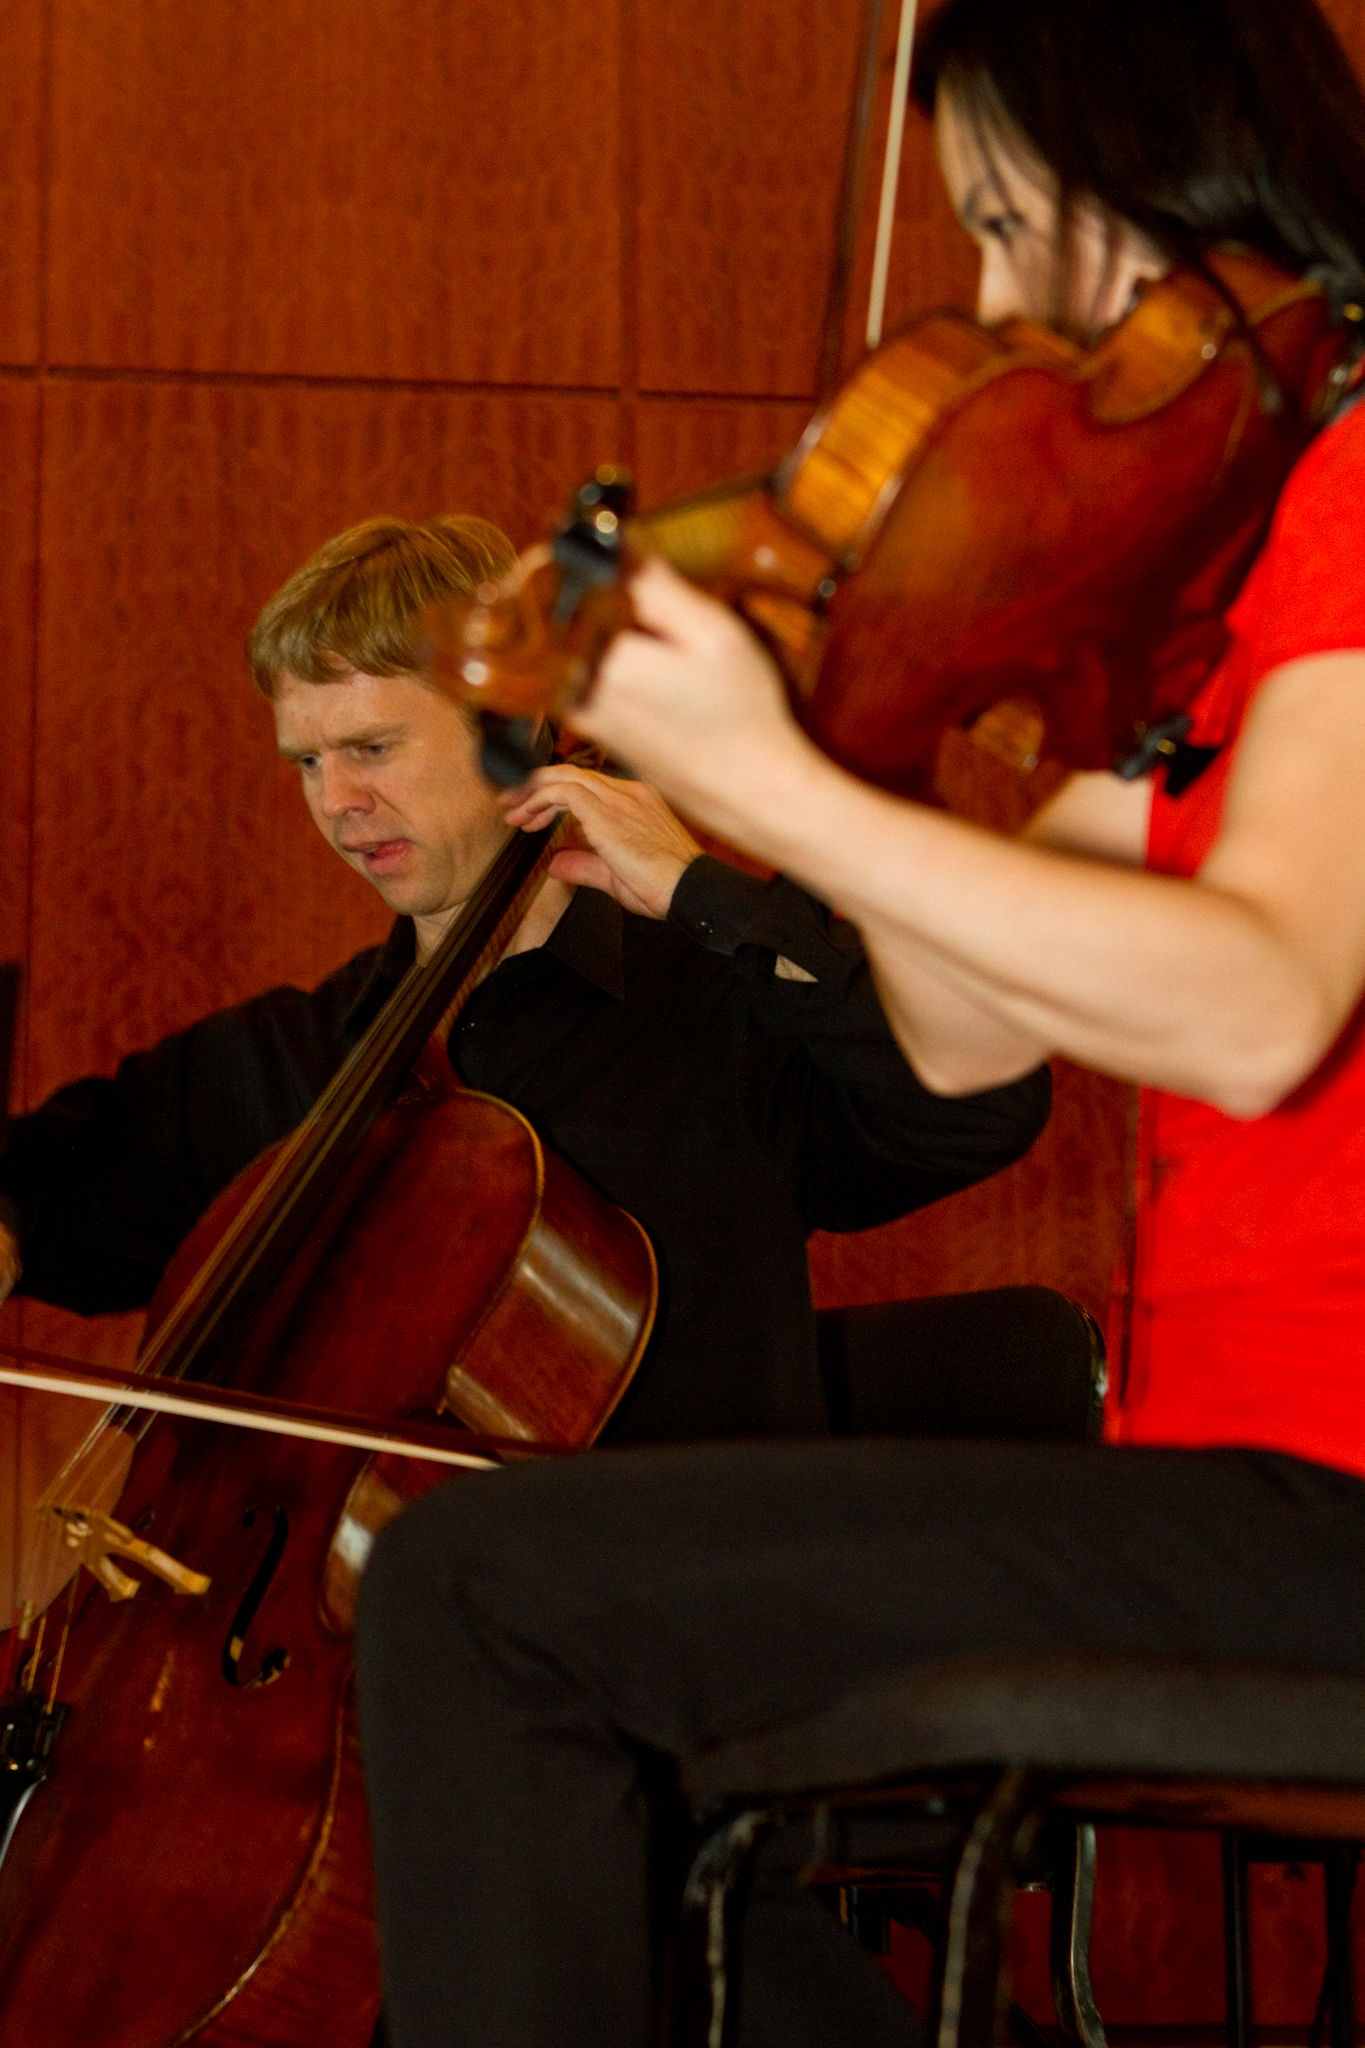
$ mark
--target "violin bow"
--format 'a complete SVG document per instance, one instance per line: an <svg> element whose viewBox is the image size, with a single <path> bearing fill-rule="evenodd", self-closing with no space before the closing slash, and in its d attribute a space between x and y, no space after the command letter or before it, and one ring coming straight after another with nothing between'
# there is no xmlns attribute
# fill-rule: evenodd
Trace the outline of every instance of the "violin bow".
<svg viewBox="0 0 1365 2048"><path fill-rule="evenodd" d="M886 294L908 99L911 62L917 11L917 0L902 0L875 242L865 341L869 350L877 349L882 339Z"/></svg>
<svg viewBox="0 0 1365 2048"><path fill-rule="evenodd" d="M879 67L884 0L866 0L855 87L845 147L837 205L835 244L826 299L816 394L821 400L830 394L838 382L844 325L865 181L869 134Z"/></svg>
<svg viewBox="0 0 1365 2048"><path fill-rule="evenodd" d="M869 138L880 63L885 0L866 0L859 56L837 204L835 244L825 306L816 395L821 400L832 392L839 379L843 335L866 179ZM866 328L866 347L874 350L881 342L918 0L901 0Z"/></svg>

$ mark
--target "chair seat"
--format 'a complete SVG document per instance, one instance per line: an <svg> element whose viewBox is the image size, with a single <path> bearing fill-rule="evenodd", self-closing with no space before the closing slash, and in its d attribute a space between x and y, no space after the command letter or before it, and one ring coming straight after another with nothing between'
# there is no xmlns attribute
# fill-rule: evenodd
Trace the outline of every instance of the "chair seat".
<svg viewBox="0 0 1365 2048"><path fill-rule="evenodd" d="M1066 1773L1122 1774L1365 1784L1365 1675L1216 1659L1052 1652L1038 1654L976 1656L917 1666L813 1715L695 1748L680 1761L683 1789L696 1800L745 1795L777 1796L876 1784L927 1772L1016 1763Z"/></svg>

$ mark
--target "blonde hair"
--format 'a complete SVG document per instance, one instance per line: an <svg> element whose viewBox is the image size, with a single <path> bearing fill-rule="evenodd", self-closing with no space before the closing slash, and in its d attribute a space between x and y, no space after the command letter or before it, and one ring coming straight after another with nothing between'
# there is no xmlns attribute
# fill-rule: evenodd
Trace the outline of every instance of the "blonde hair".
<svg viewBox="0 0 1365 2048"><path fill-rule="evenodd" d="M248 638L247 653L253 679L264 696L273 698L284 676L314 683L334 682L353 672L385 677L421 673L424 663L420 617L427 606L472 593L481 583L499 578L512 566L516 554L506 536L488 521L469 515L443 515L418 524L385 515L369 519L326 542L266 604Z"/></svg>

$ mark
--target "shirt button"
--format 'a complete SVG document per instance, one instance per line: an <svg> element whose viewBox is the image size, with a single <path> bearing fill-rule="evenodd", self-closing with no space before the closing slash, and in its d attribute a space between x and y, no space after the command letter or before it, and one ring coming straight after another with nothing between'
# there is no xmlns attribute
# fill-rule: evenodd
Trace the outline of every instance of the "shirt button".
<svg viewBox="0 0 1365 2048"><path fill-rule="evenodd" d="M715 928L713 923L707 919L698 919L696 925L696 929L699 935L706 938L713 936Z"/></svg>

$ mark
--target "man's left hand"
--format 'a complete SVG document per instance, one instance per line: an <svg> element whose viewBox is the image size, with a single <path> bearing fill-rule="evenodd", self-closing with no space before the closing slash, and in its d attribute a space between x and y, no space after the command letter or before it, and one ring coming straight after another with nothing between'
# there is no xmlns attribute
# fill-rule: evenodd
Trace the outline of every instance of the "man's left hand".
<svg viewBox="0 0 1365 2048"><path fill-rule="evenodd" d="M614 897L627 911L655 919L666 917L679 877L701 850L653 788L638 781L622 780L562 763L536 770L525 784L502 799L508 822L521 830L534 831L550 823L556 812L570 812L585 845L560 851L551 863L550 874L564 881L596 888Z"/></svg>

